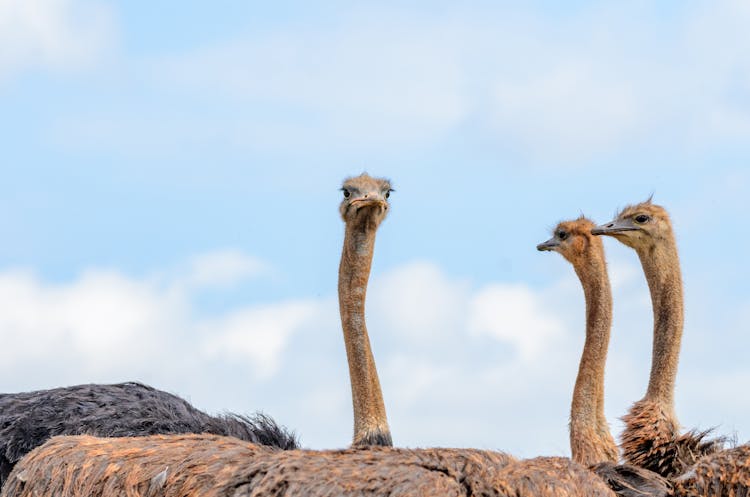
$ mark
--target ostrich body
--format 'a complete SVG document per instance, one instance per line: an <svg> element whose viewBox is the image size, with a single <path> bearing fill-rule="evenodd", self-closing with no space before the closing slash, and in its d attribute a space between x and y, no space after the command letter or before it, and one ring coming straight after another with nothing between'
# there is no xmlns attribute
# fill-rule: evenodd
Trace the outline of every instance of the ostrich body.
<svg viewBox="0 0 750 497"><path fill-rule="evenodd" d="M115 437L178 433L210 433L235 437L246 441L288 449L298 447L294 436L265 416L246 417L232 414L213 416L199 410L180 397L139 383L131 382L111 385L91 384L12 394L0 394L0 483L4 482L15 464L28 452L56 435L91 434L104 437Z"/></svg>
<svg viewBox="0 0 750 497"><path fill-rule="evenodd" d="M392 446L392 439L387 420L381 389L365 321L365 304L367 285L370 273L376 233L389 208L388 199L392 190L390 182L384 179L375 179L366 174L344 180L342 188L344 198L340 206L340 212L345 224L345 234L339 271L338 291L340 312L351 382L354 422L353 446L373 445Z"/></svg>
<svg viewBox="0 0 750 497"><path fill-rule="evenodd" d="M3 497L28 497L53 494L57 497L125 495L132 497L182 497L188 495L207 497L230 497L267 495L293 497L300 496L457 496L481 495L503 497L615 497L608 486L595 474L566 458L540 458L518 461L503 453L470 449L403 449L387 447L360 447L342 450L317 451L303 450L281 451L232 438L209 435L173 435L115 439L80 436L56 437L33 451L16 466L2 492Z"/></svg>
<svg viewBox="0 0 750 497"><path fill-rule="evenodd" d="M683 306L681 274L676 244L670 219L665 209L649 201L624 208L614 221L593 228L592 234L612 236L637 252L647 280L651 296L654 320L652 360L648 389L643 399L637 401L623 418L625 426L621 439L621 447L626 461L668 477L679 475L694 464L703 455L715 452L721 448L721 440L705 440L706 432L693 431L681 434L674 408L674 390L683 326Z"/></svg>
<svg viewBox="0 0 750 497"><path fill-rule="evenodd" d="M612 299L603 246L600 239L591 235L590 231L595 225L588 219L581 217L576 220L558 223L551 239L537 246L539 250L556 251L572 264L583 288L586 305L586 328L585 341L573 394L570 423L570 442L573 461L589 466L602 462L616 463L618 459L618 449L609 429L604 412L604 374L612 320Z"/></svg>

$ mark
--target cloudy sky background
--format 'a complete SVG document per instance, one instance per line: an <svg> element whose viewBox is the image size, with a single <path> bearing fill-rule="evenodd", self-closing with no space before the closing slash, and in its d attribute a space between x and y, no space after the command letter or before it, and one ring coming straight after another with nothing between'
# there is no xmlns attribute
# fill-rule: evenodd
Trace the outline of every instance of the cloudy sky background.
<svg viewBox="0 0 750 497"><path fill-rule="evenodd" d="M506 450L518 455L569 454L566 420L583 337L583 295L571 267L559 256L535 251L557 221L584 214L604 223L621 207L652 195L672 213L682 257L686 299L686 325L677 390L677 409L682 423L750 439L749 278L747 261L750 176L750 6L745 2L567 2L476 2L464 7L451 2L274 2L273 6L239 2L98 2L83 0L0 0L0 391L18 391L89 382L139 380L181 395L211 412L263 410L299 432L305 447L346 447L352 430L350 392L335 293L343 226L337 212L342 178L365 171L393 179L392 212L379 231L367 306L369 326L395 442L403 446L471 446ZM606 241L616 306L607 375L606 412L616 434L622 429L618 417L646 391L652 324L648 292L635 254L612 239Z"/></svg>

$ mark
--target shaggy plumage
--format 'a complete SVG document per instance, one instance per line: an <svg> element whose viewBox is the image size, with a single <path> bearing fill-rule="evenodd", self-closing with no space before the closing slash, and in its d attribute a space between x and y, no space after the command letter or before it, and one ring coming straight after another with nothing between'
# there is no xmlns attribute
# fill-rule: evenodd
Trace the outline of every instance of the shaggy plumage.
<svg viewBox="0 0 750 497"><path fill-rule="evenodd" d="M666 477L672 477L683 473L705 455L712 454L722 449L725 439L719 437L710 439L706 438L710 431L691 431L681 434L677 425L657 402L642 400L633 405L628 413L622 418L626 426L622 436L621 445L625 459L631 463L658 473Z"/></svg>
<svg viewBox="0 0 750 497"><path fill-rule="evenodd" d="M504 453L471 449L401 449L374 447L327 451L292 450L285 451L212 435L174 435L131 438L107 439L84 436L54 438L32 452L17 465L3 489L2 497L28 497L53 494L57 497L87 496L172 497L191 495L206 497L276 496L420 496L574 497L640 497L646 495L663 497L667 492L642 493L626 492L615 494L599 476L569 459L544 457L519 461Z"/></svg>
<svg viewBox="0 0 750 497"><path fill-rule="evenodd" d="M128 437L158 434L207 433L230 436L251 442L287 449L298 447L295 436L277 425L272 419L260 414L250 418L231 414L212 416L200 411L179 397L138 383L124 383L109 385L92 384L24 393L0 394L0 483L4 482L15 464L27 453L53 436L85 434L107 437Z"/></svg>
<svg viewBox="0 0 750 497"><path fill-rule="evenodd" d="M18 464L3 490L3 496L108 496L113 495L179 497L190 495L205 497L261 495L265 496L420 495L458 496L471 495L510 495L496 492L492 487L499 470L514 460L505 454L479 450L360 448L330 451L280 451L231 438L208 435L176 436L106 439L84 436L54 438L31 453Z"/></svg>
<svg viewBox="0 0 750 497"><path fill-rule="evenodd" d="M750 445L742 445L714 454L703 457L692 468L675 480L675 488L674 495L678 497L745 497L750 495Z"/></svg>
<svg viewBox="0 0 750 497"><path fill-rule="evenodd" d="M567 458L555 457L539 457L510 464L498 472L497 481L502 482L507 490L500 495L511 497L574 497L586 496L593 497L612 497L616 495L603 480L587 469Z"/></svg>

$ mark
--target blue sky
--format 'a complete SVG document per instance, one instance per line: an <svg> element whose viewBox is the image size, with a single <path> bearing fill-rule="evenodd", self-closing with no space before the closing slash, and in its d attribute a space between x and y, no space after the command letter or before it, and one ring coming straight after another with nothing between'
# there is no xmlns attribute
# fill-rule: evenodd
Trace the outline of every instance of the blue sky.
<svg viewBox="0 0 750 497"><path fill-rule="evenodd" d="M4 392L76 383L138 379L180 394L207 410L266 411L298 431L307 447L345 447L351 434L351 407L335 299L337 267L343 228L337 213L340 180L364 170L393 180L392 212L379 232L368 304L369 325L396 444L414 446L451 445L504 449L522 456L568 453L566 428L569 400L582 341L583 297L571 269L560 257L535 251L557 221L585 214L604 223L622 206L653 196L672 213L682 256L687 316L677 394L681 423L750 437L750 402L735 393L750 383L745 352L750 303L746 262L750 137L750 9L742 2L576 3L454 3L282 2L261 6L238 2L166 3L0 0L0 134L3 138L0 191L0 332L6 345L0 364ZM615 297L615 324L607 372L607 413L615 433L621 429L617 419L645 390L649 365L651 317L647 290L634 253L607 239Z"/></svg>

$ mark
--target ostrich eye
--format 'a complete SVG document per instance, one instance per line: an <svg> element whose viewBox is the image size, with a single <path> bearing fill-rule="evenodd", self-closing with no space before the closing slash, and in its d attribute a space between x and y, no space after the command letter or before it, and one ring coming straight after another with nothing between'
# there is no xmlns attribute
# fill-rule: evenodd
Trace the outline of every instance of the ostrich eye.
<svg viewBox="0 0 750 497"><path fill-rule="evenodd" d="M557 235L560 240L565 240L567 239L569 235L566 231L560 230Z"/></svg>
<svg viewBox="0 0 750 497"><path fill-rule="evenodd" d="M384 195L384 196L387 200L390 196L391 191L389 190L387 190Z"/></svg>
<svg viewBox="0 0 750 497"><path fill-rule="evenodd" d="M639 215L635 217L635 219L636 222L641 224L646 223L650 219L648 215L642 214Z"/></svg>
<svg viewBox="0 0 750 497"><path fill-rule="evenodd" d="M345 189L343 191L343 196L348 199L350 197L351 193L349 190Z"/></svg>

